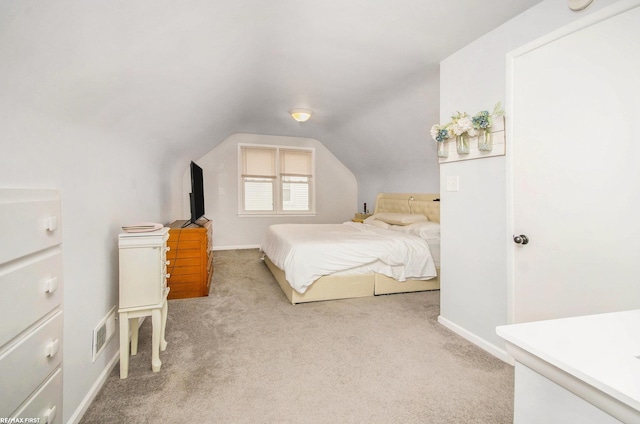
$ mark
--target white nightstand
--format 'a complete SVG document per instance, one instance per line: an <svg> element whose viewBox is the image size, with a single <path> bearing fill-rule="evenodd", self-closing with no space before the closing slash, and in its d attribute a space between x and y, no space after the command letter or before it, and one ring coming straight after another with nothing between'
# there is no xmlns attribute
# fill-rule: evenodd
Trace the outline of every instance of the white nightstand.
<svg viewBox="0 0 640 424"><path fill-rule="evenodd" d="M161 364L158 352L166 349L165 333L167 314L167 296L169 292L166 269L168 262L166 258L168 234L168 227L156 231L141 233L123 233L119 235L119 255L120 269L119 274L120 280L119 284L120 356L120 377L124 379L128 377L129 347L129 331L131 331L131 355L135 355L137 351L139 317L151 316L153 328L152 335L152 369L155 373L160 370Z"/></svg>

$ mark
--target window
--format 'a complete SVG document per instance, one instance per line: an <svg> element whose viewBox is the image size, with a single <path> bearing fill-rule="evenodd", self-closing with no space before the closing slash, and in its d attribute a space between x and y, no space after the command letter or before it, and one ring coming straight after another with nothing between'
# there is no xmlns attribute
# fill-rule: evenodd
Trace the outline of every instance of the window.
<svg viewBox="0 0 640 424"><path fill-rule="evenodd" d="M239 145L240 179L239 185L240 191L240 202L239 209L241 214L257 215L286 214L309 214L314 213L314 192L313 188L314 149L295 148L280 146Z"/></svg>

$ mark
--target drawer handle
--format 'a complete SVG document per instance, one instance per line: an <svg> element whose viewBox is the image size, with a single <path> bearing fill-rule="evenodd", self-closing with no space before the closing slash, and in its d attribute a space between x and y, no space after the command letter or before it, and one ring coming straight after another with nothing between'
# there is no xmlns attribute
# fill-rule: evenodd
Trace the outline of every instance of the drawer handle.
<svg viewBox="0 0 640 424"><path fill-rule="evenodd" d="M171 250L170 246L167 246L166 249L167 252Z"/></svg>
<svg viewBox="0 0 640 424"><path fill-rule="evenodd" d="M165 276L166 279L169 279L170 278L170 274L168 272Z"/></svg>
<svg viewBox="0 0 640 424"><path fill-rule="evenodd" d="M45 353L47 357L54 357L57 353L59 350L59 339L57 339L47 344L45 349Z"/></svg>
<svg viewBox="0 0 640 424"><path fill-rule="evenodd" d="M170 260L168 260L165 262L167 266L168 265L170 264Z"/></svg>
<svg viewBox="0 0 640 424"><path fill-rule="evenodd" d="M46 219L46 230L50 232L52 232L58 229L58 221L56 216L51 216Z"/></svg>
<svg viewBox="0 0 640 424"><path fill-rule="evenodd" d="M50 277L45 283L45 292L48 293L52 293L56 291L58 287L58 278L56 277Z"/></svg>
<svg viewBox="0 0 640 424"><path fill-rule="evenodd" d="M43 416L45 424L48 424L53 423L54 420L56 415L56 406L53 406L45 411Z"/></svg>

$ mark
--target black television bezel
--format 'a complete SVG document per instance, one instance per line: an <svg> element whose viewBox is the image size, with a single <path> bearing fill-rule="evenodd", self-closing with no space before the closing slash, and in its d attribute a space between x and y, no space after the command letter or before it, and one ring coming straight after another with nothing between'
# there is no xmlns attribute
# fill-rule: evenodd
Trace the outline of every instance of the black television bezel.
<svg viewBox="0 0 640 424"><path fill-rule="evenodd" d="M204 181L202 168L191 160L190 167L191 183L190 204L190 214L191 214L189 223L194 223L205 215L204 188Z"/></svg>

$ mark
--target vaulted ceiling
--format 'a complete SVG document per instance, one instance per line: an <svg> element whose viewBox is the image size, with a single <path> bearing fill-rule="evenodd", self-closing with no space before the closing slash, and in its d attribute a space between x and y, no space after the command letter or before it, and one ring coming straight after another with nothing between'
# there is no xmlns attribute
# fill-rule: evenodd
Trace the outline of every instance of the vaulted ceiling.
<svg viewBox="0 0 640 424"><path fill-rule="evenodd" d="M31 101L41 113L127 136L179 156L195 158L216 146L230 134L240 132L317 138L358 175L366 175L370 168L380 172L400 160L421 167L435 150L428 135L429 126L438 121L439 61L463 46L535 4L541 0L199 0L60 0L53 2L6 0L0 6L0 52L5 82L24 94L21 101ZM314 110L313 118L303 125L292 120L287 111L296 106Z"/></svg>

